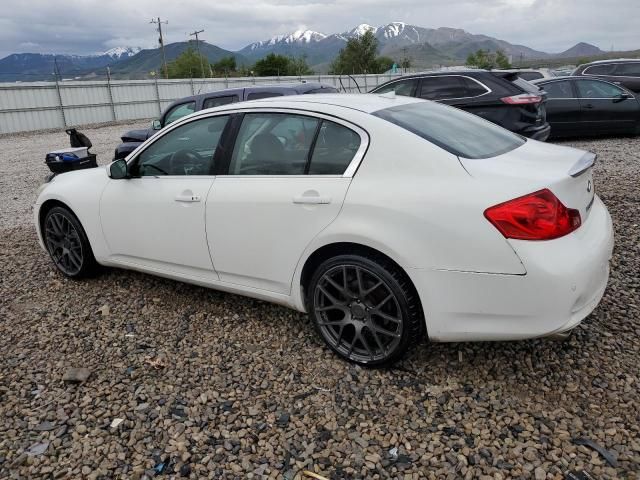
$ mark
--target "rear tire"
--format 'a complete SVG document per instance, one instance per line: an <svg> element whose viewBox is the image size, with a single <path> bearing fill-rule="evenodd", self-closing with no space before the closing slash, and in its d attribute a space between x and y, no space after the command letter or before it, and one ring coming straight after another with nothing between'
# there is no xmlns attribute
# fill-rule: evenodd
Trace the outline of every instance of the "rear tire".
<svg viewBox="0 0 640 480"><path fill-rule="evenodd" d="M378 366L396 362L421 339L425 330L424 318L417 294L406 274L396 265L381 255L361 255L354 254L337 256L324 261L314 272L307 289L307 309L318 333L328 346L340 356L352 362L369 366Z"/></svg>
<svg viewBox="0 0 640 480"><path fill-rule="evenodd" d="M98 269L98 265L93 254L89 241L81 224L72 212L64 207L56 206L46 213L42 226L42 234L45 246L57 269L66 276L70 278L83 278L95 274Z"/></svg>

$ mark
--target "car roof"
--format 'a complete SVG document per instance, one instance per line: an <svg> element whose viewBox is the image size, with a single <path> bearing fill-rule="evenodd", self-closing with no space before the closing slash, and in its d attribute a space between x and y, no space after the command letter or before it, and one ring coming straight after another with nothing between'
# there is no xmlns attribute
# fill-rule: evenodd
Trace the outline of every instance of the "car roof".
<svg viewBox="0 0 640 480"><path fill-rule="evenodd" d="M414 103L423 103L428 101L412 97L391 94L334 94L329 93L323 94L298 96L274 97L215 107L216 111L230 110L270 106L280 108L300 108L306 110L312 111L318 107L324 105L344 108L369 113L396 106ZM208 109L203 111L214 110Z"/></svg>
<svg viewBox="0 0 640 480"><path fill-rule="evenodd" d="M280 83L276 84L248 85L248 86L211 91L181 98L173 102L171 105L185 103L192 101L197 101L201 99L234 95L240 95L243 91L254 92L266 92L300 94L313 90L324 88L337 88L332 85L324 84L316 82L303 82L299 83L294 83L284 84Z"/></svg>

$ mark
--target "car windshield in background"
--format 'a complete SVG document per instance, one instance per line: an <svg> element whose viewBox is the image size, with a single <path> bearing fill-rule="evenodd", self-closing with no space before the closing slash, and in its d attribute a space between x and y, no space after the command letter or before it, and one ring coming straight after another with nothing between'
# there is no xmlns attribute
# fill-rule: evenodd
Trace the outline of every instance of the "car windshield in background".
<svg viewBox="0 0 640 480"><path fill-rule="evenodd" d="M526 143L523 138L513 133L476 116L454 108L435 103L424 103L420 102L393 107L377 111L373 115L393 123L431 142L449 152L460 157L471 159L490 158L513 150Z"/></svg>

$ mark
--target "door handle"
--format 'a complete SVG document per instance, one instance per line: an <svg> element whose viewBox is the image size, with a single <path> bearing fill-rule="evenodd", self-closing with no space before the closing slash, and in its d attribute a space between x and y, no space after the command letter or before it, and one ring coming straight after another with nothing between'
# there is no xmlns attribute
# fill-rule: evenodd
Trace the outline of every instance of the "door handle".
<svg viewBox="0 0 640 480"><path fill-rule="evenodd" d="M299 196L293 198L293 204L309 204L313 205L330 204L332 199L328 197L312 196Z"/></svg>
<svg viewBox="0 0 640 480"><path fill-rule="evenodd" d="M196 195L177 195L174 200L177 202L190 203L199 202L201 201L201 197Z"/></svg>

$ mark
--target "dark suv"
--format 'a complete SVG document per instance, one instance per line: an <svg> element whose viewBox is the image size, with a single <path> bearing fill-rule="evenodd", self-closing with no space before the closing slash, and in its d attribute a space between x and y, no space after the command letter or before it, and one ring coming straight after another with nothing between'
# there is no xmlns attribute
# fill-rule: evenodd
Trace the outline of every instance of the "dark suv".
<svg viewBox="0 0 640 480"><path fill-rule="evenodd" d="M514 132L530 138L543 141L549 137L550 127L546 120L546 93L513 72L494 72L482 70L466 70L464 71L448 71L410 75L393 80L373 89L370 93L381 93L394 92L398 95L412 96L436 101L460 108L477 115Z"/></svg>
<svg viewBox="0 0 640 480"><path fill-rule="evenodd" d="M299 83L295 84L269 85L265 86L251 86L239 88L221 90L183 98L175 101L166 108L159 119L153 121L151 129L130 130L121 136L122 143L115 148L115 159L124 158L143 142L152 136L165 126L186 115L205 109L232 103L271 97L304 94L329 93L338 93L337 89L329 85L318 83Z"/></svg>
<svg viewBox="0 0 640 480"><path fill-rule="evenodd" d="M589 63L580 65L572 72L572 76L594 76L610 82L617 83L636 93L640 93L640 59L614 59L610 60L596 61Z"/></svg>

